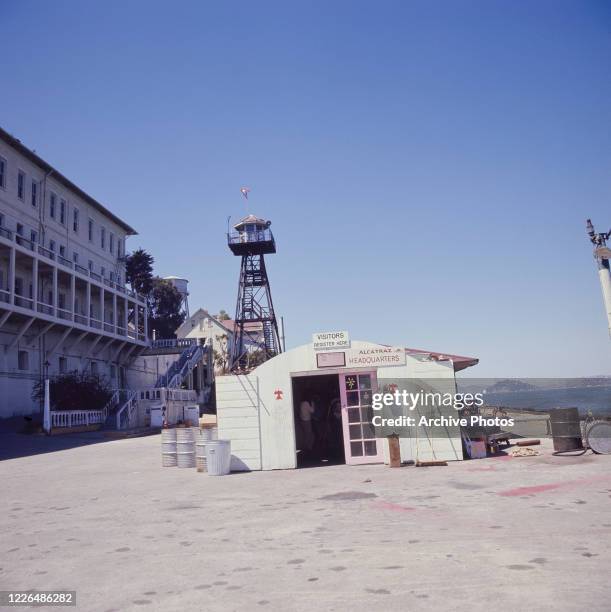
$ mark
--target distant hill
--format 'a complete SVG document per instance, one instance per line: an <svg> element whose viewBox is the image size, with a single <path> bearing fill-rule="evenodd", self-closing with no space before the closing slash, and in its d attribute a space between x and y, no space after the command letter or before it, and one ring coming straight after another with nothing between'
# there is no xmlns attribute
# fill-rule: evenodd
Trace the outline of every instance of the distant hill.
<svg viewBox="0 0 611 612"><path fill-rule="evenodd" d="M516 379L505 379L496 382L484 390L488 393L501 393L516 392L533 391L537 389L537 387L529 383Z"/></svg>

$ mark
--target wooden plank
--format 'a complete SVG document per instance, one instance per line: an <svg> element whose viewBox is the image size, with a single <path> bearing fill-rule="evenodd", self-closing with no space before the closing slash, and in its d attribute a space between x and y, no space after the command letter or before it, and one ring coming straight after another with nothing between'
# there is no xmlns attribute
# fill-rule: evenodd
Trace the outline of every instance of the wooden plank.
<svg viewBox="0 0 611 612"><path fill-rule="evenodd" d="M537 445L541 444L539 439L528 439L526 440L519 440L516 444L521 447Z"/></svg>

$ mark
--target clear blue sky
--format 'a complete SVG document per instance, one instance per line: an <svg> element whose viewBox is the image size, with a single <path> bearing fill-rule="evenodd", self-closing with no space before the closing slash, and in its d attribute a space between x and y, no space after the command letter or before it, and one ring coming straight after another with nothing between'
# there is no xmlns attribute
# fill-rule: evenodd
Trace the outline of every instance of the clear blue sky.
<svg viewBox="0 0 611 612"><path fill-rule="evenodd" d="M611 373L611 349L596 271L583 225L590 216L600 231L611 226L611 4L602 1L500 2L373 2L41 2L0 0L0 30L4 64L0 76L0 124L140 231L129 243L154 254L157 272L190 278L190 306L234 311L239 263L225 245L226 218L246 213L238 188L252 187L250 211L272 219L279 250L268 262L276 308L285 318L289 347L309 341L312 332L347 328L355 338L476 356L482 361L471 373L480 376L572 376Z"/></svg>

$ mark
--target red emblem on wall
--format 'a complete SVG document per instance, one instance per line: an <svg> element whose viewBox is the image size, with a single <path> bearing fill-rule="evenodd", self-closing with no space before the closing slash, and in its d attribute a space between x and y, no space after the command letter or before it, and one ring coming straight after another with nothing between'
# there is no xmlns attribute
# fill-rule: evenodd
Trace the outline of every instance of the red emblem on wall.
<svg viewBox="0 0 611 612"><path fill-rule="evenodd" d="M283 391L279 389L276 389L274 392L275 398L276 400L280 400L283 399Z"/></svg>

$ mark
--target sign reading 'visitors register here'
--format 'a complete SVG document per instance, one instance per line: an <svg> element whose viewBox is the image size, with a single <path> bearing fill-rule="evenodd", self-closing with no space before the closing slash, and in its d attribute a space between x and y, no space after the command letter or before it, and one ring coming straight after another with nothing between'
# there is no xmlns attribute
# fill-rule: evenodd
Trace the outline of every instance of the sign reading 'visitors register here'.
<svg viewBox="0 0 611 612"><path fill-rule="evenodd" d="M347 331L335 331L333 332L328 332L314 333L312 338L314 351L315 350L344 349L350 347L350 339Z"/></svg>

